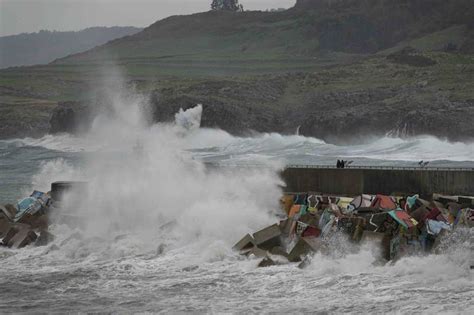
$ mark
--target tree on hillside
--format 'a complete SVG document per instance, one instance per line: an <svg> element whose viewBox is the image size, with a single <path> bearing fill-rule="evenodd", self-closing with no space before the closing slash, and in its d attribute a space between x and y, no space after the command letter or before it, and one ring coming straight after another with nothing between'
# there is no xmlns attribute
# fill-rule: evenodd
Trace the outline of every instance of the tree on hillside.
<svg viewBox="0 0 474 315"><path fill-rule="evenodd" d="M226 11L241 12L243 11L243 7L239 2L238 0L213 0L211 4L211 9L214 11Z"/></svg>

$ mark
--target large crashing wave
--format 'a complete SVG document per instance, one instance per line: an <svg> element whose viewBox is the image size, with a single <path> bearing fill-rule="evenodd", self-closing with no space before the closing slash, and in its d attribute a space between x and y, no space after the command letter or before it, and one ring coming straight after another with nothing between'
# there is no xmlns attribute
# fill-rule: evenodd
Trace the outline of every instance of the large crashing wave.
<svg viewBox="0 0 474 315"><path fill-rule="evenodd" d="M391 265L375 265L374 248L364 246L360 252L346 251L348 245L341 242L332 248L335 255L329 257L317 254L308 268L300 270L293 264L266 268L256 268L258 261L244 259L231 251L231 245L244 234L276 222L273 211L277 209L281 183L269 159L292 158L298 154L314 157L346 155L372 157L418 159L420 155L473 161L472 144L452 143L429 137L412 139L382 138L364 146L335 146L313 138L265 134L246 138L234 137L220 130L185 128L182 123L150 125L146 119L146 106L140 96L123 95L125 89L118 85L122 97L116 98L115 107L96 120L91 131L79 138L66 135L9 141L7 145L48 147L52 150L72 152L88 151L85 161L78 165L59 159L44 163L32 180L33 189L48 190L53 180L86 180L89 184L87 192L75 200L66 201L65 210L86 218L85 226L74 229L60 224L51 228L57 239L47 247L31 247L20 250L0 249L2 290L0 307L7 309L64 312L72 307L88 312L101 312L104 308L116 312L145 312L160 310L175 312L229 311L246 313L267 311L284 312L354 312L441 312L472 313L472 273L469 269L472 259L473 229L456 231L441 254L422 257L405 257ZM258 161L268 166L257 171L243 169L207 170L197 157L206 158ZM198 108L179 114L197 122Z"/></svg>
<svg viewBox="0 0 474 315"><path fill-rule="evenodd" d="M73 165L62 159L45 163L33 178L34 189L49 190L51 182L58 180L79 180L88 182L87 193L65 202L64 210L87 219L83 231L85 235L98 237L112 243L119 234L132 235L145 246L157 247L161 242L170 247L191 247L197 251L216 245L221 251L228 252L234 242L244 234L277 221L274 215L278 205L282 182L271 165L261 170L207 170L203 163L195 159L186 149L194 142L202 111L201 105L176 114L176 122L171 124L151 124L147 121L146 98L134 94L124 95L125 87L118 85L109 93L119 90L122 98L114 97L113 108L104 110L95 120L90 131L79 139L80 149L100 148L87 154L81 166ZM35 143L50 145L55 141L41 140ZM69 136L55 138L60 141L76 139ZM53 147L58 150L56 142Z"/></svg>

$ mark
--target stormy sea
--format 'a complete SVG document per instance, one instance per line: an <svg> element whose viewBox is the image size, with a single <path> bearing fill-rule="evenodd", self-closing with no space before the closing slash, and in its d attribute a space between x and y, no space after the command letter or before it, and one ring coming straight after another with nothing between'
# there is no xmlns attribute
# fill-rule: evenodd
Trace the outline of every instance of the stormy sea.
<svg viewBox="0 0 474 315"><path fill-rule="evenodd" d="M75 228L64 225L53 225L50 230L56 237L52 243L42 247L31 246L20 250L0 248L0 312L152 312L178 312L295 313L299 312L407 313L474 313L474 274L470 267L473 260L474 231L459 229L441 246L442 252L436 255L405 257L393 263L378 264L376 249L367 246L355 251L343 240L334 243L331 256L316 255L306 269L299 269L296 263L257 269L258 260L240 256L230 249L242 236L276 222L283 182L278 176L278 170L287 165L319 165L332 166L341 158L353 161L352 166L397 166L418 167L419 160L430 161L429 167L474 167L474 143L454 143L428 136L404 139L387 137L368 140L363 145L339 146L299 135L250 134L246 137L236 137L220 130L199 128L202 106L177 113L175 123L152 124L147 121L146 103L140 96L127 94L116 98L108 112L96 118L89 132L80 136L64 135L48 135L38 139L16 139L0 141L0 203L14 203L34 190L49 191L51 182L62 180L88 181L90 189L81 201L80 214L86 218L85 224ZM206 162L228 166L208 172Z"/></svg>

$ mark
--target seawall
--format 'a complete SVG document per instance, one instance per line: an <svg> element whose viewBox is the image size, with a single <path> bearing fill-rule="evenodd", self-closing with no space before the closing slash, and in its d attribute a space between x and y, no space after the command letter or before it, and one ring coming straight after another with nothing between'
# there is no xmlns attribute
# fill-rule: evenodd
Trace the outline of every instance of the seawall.
<svg viewBox="0 0 474 315"><path fill-rule="evenodd" d="M426 196L436 193L451 195L461 195L474 196L474 169L470 168L402 168L364 167L340 169L328 167L308 166L288 166L282 173L282 177L286 184L285 191L290 192L307 192L307 191L346 195L355 195L363 193L374 194L412 194L416 193Z"/></svg>

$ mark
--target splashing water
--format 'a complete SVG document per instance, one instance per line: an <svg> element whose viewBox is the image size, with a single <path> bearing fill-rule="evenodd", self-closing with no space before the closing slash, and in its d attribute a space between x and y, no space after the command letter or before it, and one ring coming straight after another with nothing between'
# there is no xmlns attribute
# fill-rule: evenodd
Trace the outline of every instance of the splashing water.
<svg viewBox="0 0 474 315"><path fill-rule="evenodd" d="M109 311L114 312L337 312L439 312L472 313L474 288L471 270L473 230L460 231L440 255L404 258L392 265L374 265L377 259L372 247L364 247L358 252L346 251L343 242L334 257L316 255L307 269L301 271L294 264L257 269L257 261L240 257L229 249L244 234L276 222L275 213L282 183L275 171L280 165L268 161L318 159L319 163L340 155L387 160L391 157L414 159L408 152L430 152L432 158L445 155L429 148L442 142L453 161L472 161L472 144L452 144L430 137L405 140L386 138L377 140L366 146L338 147L313 138L265 134L249 138L234 137L222 131L198 128L202 107L178 112L175 124L152 124L148 122L146 98L128 90L119 78L106 84L111 105L96 118L89 133L79 138L64 135L2 142L6 153L0 159L4 165L14 166L14 155L38 155L44 146L52 150L38 163L39 170L29 177L27 186L46 191L54 180L86 180L89 188L78 203L68 205L71 211L86 218L85 227L74 229L61 225L51 227L57 239L49 246L19 250L0 248L0 312L65 312L73 309L83 312ZM228 169L208 171L201 160L238 161L258 161L269 166L258 171ZM137 140L142 149L136 152Z"/></svg>

